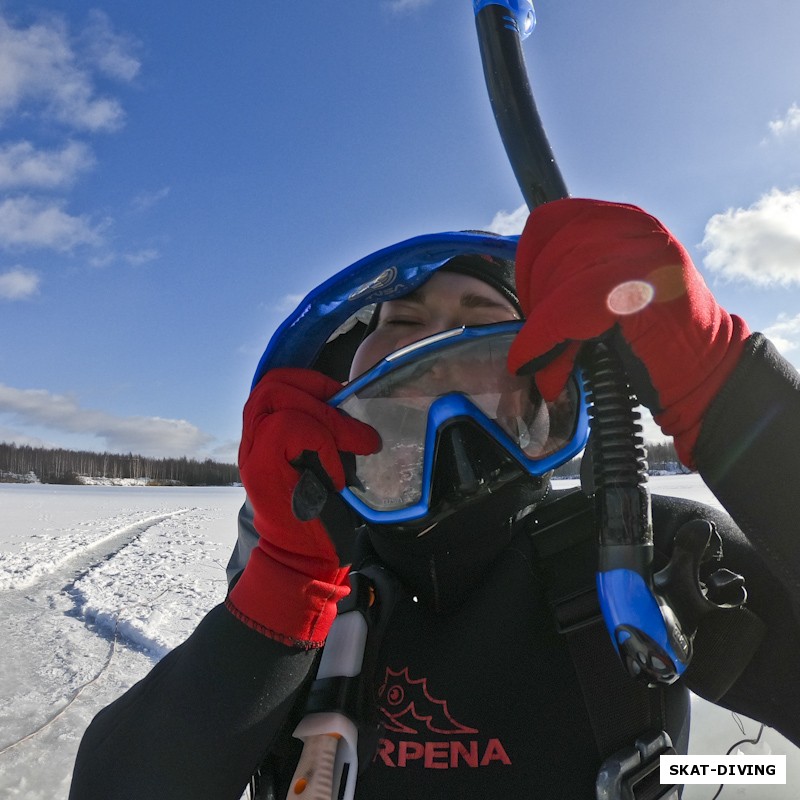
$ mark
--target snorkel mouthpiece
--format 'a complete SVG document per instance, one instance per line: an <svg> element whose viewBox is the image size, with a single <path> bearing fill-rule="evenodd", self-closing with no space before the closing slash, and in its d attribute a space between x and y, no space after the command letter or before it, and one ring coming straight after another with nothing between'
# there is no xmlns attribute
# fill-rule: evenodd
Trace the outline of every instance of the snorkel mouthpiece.
<svg viewBox="0 0 800 800"><path fill-rule="evenodd" d="M470 497L477 493L482 483L487 482L479 478L472 463L467 455L466 448L461 428L454 425L447 429L443 435L448 439L454 461L456 479L454 488L458 494L464 497Z"/></svg>

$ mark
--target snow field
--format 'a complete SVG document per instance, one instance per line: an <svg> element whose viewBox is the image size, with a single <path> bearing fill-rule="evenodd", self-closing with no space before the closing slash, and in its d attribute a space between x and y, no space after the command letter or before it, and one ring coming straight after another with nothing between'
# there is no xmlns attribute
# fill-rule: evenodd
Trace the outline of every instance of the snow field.
<svg viewBox="0 0 800 800"><path fill-rule="evenodd" d="M146 674L160 657L188 636L205 613L225 596L224 568L236 537L236 515L245 495L238 489L209 489L23 486L3 484L0 488L0 754L0 798L67 798L74 759L82 733L94 714Z"/></svg>

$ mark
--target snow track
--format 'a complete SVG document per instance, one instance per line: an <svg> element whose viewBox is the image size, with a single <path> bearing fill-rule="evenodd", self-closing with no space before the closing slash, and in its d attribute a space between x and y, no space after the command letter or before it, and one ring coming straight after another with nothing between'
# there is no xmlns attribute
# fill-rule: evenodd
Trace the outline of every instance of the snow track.
<svg viewBox="0 0 800 800"><path fill-rule="evenodd" d="M154 515L119 526L120 518L82 523L80 528L65 531L57 538L43 534L36 534L16 554L0 554L0 590L21 589L31 586L38 582L50 582L58 579L59 573L87 570L105 559L114 555L116 551L143 533L150 527L187 511L183 509L168 513Z"/></svg>
<svg viewBox="0 0 800 800"><path fill-rule="evenodd" d="M94 714L147 672L158 659L189 635L204 614L225 596L224 568L235 537L235 516L243 494L237 490L123 489L26 487L27 514L6 516L3 504L0 561L0 798L50 799L67 797L72 764L80 737ZM16 535L13 525L27 526L26 535Z"/></svg>

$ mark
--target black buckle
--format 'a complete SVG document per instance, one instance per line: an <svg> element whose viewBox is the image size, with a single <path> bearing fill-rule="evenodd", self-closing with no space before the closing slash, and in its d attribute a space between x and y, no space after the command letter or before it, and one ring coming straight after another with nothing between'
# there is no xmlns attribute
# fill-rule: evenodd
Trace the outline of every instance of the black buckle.
<svg viewBox="0 0 800 800"><path fill-rule="evenodd" d="M637 739L635 745L618 751L604 761L599 771L596 783L596 800L680 800L680 784L660 784L660 755L676 755L669 735L663 731L657 734L653 733L645 734Z"/></svg>

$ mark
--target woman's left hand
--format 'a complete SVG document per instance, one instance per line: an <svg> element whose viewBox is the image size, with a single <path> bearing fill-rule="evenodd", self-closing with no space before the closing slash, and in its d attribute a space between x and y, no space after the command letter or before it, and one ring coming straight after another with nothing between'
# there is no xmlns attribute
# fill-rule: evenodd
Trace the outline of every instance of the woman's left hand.
<svg viewBox="0 0 800 800"><path fill-rule="evenodd" d="M548 203L532 211L518 245L516 264L517 292L527 320L512 346L508 365L513 372L537 370L536 382L546 400L557 396L571 371L581 343L611 333L610 341L629 365L629 378L640 402L649 407L664 432L674 437L680 459L692 467L692 453L706 410L738 362L749 331L743 320L729 314L718 304L683 246L657 219L635 206L594 200L568 199Z"/></svg>

